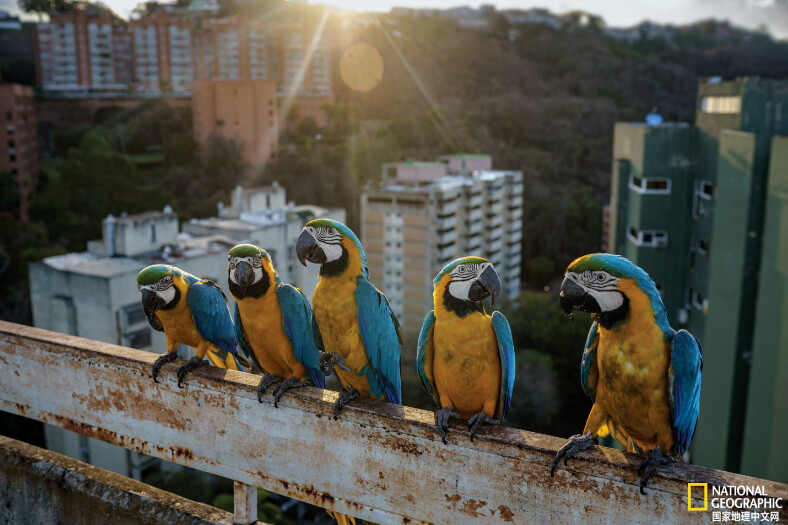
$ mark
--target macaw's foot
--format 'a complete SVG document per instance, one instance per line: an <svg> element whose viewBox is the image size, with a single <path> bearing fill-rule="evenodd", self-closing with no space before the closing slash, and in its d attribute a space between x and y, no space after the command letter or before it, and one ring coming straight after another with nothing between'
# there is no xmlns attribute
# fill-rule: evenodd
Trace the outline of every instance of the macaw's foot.
<svg viewBox="0 0 788 525"><path fill-rule="evenodd" d="M462 417L452 409L447 407L436 411L435 414L435 423L445 446L447 443L446 435L448 431L448 423L450 419L456 419L462 421Z"/></svg>
<svg viewBox="0 0 788 525"><path fill-rule="evenodd" d="M351 385L349 385L340 391L339 396L337 400L334 405L333 414L335 420L336 420L340 412L345 406L348 402L359 397L359 392Z"/></svg>
<svg viewBox="0 0 788 525"><path fill-rule="evenodd" d="M478 430L483 423L494 424L499 424L502 422L499 420L493 419L489 417L486 413L480 412L472 417L468 420L468 424L470 431L470 440L473 441L476 434Z"/></svg>
<svg viewBox="0 0 788 525"><path fill-rule="evenodd" d="M188 372L195 369L208 365L209 365L209 362L198 357L194 356L185 364L179 369L177 374L178 380L178 387L182 389L182 382Z"/></svg>
<svg viewBox="0 0 788 525"><path fill-rule="evenodd" d="M576 453L591 447L597 442L591 437L590 431L584 435L573 435L570 439L557 453L553 461L551 471L551 477L553 477L556 468L563 457L564 460L564 465L566 466L569 458L573 457Z"/></svg>
<svg viewBox="0 0 788 525"><path fill-rule="evenodd" d="M177 351L171 351L162 355L156 360L152 366L152 377L155 383L160 383L157 379L158 374L161 367L166 363L174 361L177 357Z"/></svg>
<svg viewBox="0 0 788 525"><path fill-rule="evenodd" d="M645 489L649 477L660 467L674 462L675 460L672 458L663 454L659 447L657 447L648 453L645 459L641 463L638 468L638 475L641 476L639 484L640 488L640 492L643 496L646 494Z"/></svg>
<svg viewBox="0 0 788 525"><path fill-rule="evenodd" d="M289 377L280 385L276 389L273 394L274 398L274 404L275 408L278 408L278 402L284 393L289 390L309 385L311 383L308 381L300 381L294 377Z"/></svg>
<svg viewBox="0 0 788 525"><path fill-rule="evenodd" d="M338 366L342 370L350 372L352 370L338 354L334 352L321 352L318 362L318 365L325 375L328 376L334 372L334 365Z"/></svg>
<svg viewBox="0 0 788 525"><path fill-rule="evenodd" d="M263 402L262 397L266 390L272 385L276 383L284 380L284 378L278 375L268 374L263 377L260 382L257 388L257 398L260 404Z"/></svg>

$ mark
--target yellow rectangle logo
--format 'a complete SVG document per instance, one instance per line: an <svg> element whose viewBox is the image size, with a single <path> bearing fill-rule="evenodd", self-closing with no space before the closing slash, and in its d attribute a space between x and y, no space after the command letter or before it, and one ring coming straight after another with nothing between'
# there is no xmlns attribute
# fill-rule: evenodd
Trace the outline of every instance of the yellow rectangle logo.
<svg viewBox="0 0 788 525"><path fill-rule="evenodd" d="M687 511L706 511L708 508L708 483L688 483L687 496ZM703 507L696 507L698 508L692 506L692 487L703 487Z"/></svg>

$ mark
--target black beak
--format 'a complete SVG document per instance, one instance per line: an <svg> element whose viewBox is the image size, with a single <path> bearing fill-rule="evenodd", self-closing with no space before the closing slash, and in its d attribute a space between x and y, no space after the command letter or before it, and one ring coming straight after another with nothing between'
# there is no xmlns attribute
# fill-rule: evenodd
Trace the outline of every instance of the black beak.
<svg viewBox="0 0 788 525"><path fill-rule="evenodd" d="M324 252L318 245L316 240L312 234L306 230L302 230L302 231L298 238L296 246L296 254L299 262L306 267L306 261L307 261L317 264L322 264L326 262L326 257Z"/></svg>
<svg viewBox="0 0 788 525"><path fill-rule="evenodd" d="M567 316L572 317L572 310L577 309L584 312L591 313L601 313L600 307L596 300L582 287L568 277L565 277L560 288L560 305Z"/></svg>
<svg viewBox="0 0 788 525"><path fill-rule="evenodd" d="M235 267L235 279L241 289L242 293L245 293L248 287L253 284L254 274L252 267L249 263L242 261Z"/></svg>
<svg viewBox="0 0 788 525"><path fill-rule="evenodd" d="M145 312L154 312L163 306L164 306L164 301L159 295L152 291L148 289L144 289L142 292L142 300Z"/></svg>
<svg viewBox="0 0 788 525"><path fill-rule="evenodd" d="M492 266L488 266L471 286L469 293L469 299L475 302L479 302L489 296L492 298L491 303L493 305L500 292L500 281L497 273Z"/></svg>

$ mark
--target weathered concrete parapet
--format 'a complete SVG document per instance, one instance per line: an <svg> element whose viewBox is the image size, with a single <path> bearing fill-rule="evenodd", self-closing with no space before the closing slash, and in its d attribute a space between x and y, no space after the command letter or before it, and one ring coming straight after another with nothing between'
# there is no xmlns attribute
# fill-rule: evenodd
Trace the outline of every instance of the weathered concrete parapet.
<svg viewBox="0 0 788 525"><path fill-rule="evenodd" d="M56 524L105 525L159 525L164 523L174 525L228 525L233 523L233 515L205 504L195 502L129 478L87 464L65 456L0 435L0 523L22 525Z"/></svg>
<svg viewBox="0 0 788 525"><path fill-rule="evenodd" d="M638 492L636 468L642 458L604 447L582 452L551 479L548 466L565 440L511 428L491 427L470 443L467 428L453 426L448 445L442 445L430 412L368 400L356 400L334 421L331 415L337 392L306 387L286 395L275 409L268 395L261 406L256 399L257 376L208 366L189 375L182 389L176 386L177 361L163 366L158 385L149 376L155 354L0 321L0 409L26 416L147 454L238 481L236 495L243 504L244 483L378 523L503 524L507 523L604 524L608 523L706 525L711 522L711 513L687 511L687 482L708 483L710 496L713 486L759 486L770 496L788 499L788 485L690 465L676 465L669 472L652 477L645 497ZM783 503L780 520L788 519L788 505ZM238 516L254 514L250 507Z"/></svg>

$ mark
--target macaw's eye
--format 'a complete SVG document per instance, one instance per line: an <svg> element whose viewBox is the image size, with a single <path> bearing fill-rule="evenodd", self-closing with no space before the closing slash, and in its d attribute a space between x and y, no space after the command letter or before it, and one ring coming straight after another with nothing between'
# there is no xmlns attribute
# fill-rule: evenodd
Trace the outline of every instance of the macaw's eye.
<svg viewBox="0 0 788 525"><path fill-rule="evenodd" d="M258 268L261 267L261 262L262 258L260 254L259 254L254 257L252 262L254 267Z"/></svg>
<svg viewBox="0 0 788 525"><path fill-rule="evenodd" d="M600 282L605 280L605 278L604 274L600 273L597 276L597 280L600 281Z"/></svg>
<svg viewBox="0 0 788 525"><path fill-rule="evenodd" d="M234 269L236 266L236 262L235 258L229 258L229 265L231 269Z"/></svg>
<svg viewBox="0 0 788 525"><path fill-rule="evenodd" d="M461 273L466 271L466 266L464 265L460 265L458 269Z"/></svg>

